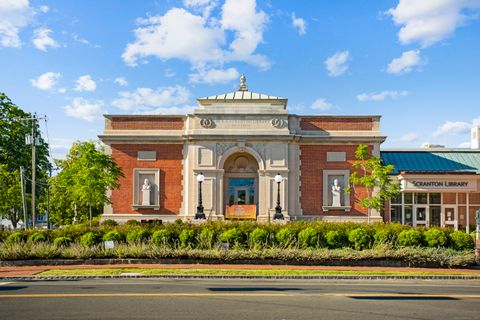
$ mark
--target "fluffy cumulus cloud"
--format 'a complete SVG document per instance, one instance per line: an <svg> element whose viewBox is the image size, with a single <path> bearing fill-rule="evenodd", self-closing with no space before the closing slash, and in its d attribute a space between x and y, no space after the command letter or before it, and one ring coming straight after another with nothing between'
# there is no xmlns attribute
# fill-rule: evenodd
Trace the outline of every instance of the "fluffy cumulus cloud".
<svg viewBox="0 0 480 320"><path fill-rule="evenodd" d="M83 75L85 76L80 76L76 81L74 90L79 92L86 91L95 91L96 89L96 82L92 79L90 75Z"/></svg>
<svg viewBox="0 0 480 320"><path fill-rule="evenodd" d="M387 67L387 72L393 74L399 75L407 73L413 70L414 67L420 66L426 63L422 57L419 50L409 50L411 51L406 51L402 53L402 55L398 58L394 58Z"/></svg>
<svg viewBox="0 0 480 320"><path fill-rule="evenodd" d="M28 25L34 15L35 11L30 5L28 0L2 0L0 3L0 46L7 47L17 48L21 47L21 42L19 35L21 29Z"/></svg>
<svg viewBox="0 0 480 320"><path fill-rule="evenodd" d="M386 98L397 99L400 97L406 96L408 95L408 91L392 91L386 90L388 91L384 91L377 93L366 93L358 94L356 98L357 98L357 100L362 102L371 101L382 101L386 99Z"/></svg>
<svg viewBox="0 0 480 320"><path fill-rule="evenodd" d="M436 129L432 135L435 138L446 135L453 135L470 133L471 128L475 126L480 126L480 117L474 119L470 122L458 121L447 121L441 125Z"/></svg>
<svg viewBox="0 0 480 320"><path fill-rule="evenodd" d="M292 26L298 30L299 35L304 35L306 32L306 21L302 18L295 17L297 16L293 12L291 17L292 19Z"/></svg>
<svg viewBox="0 0 480 320"><path fill-rule="evenodd" d="M349 51L342 51L344 52L339 52L327 58L324 62L329 76L332 77L337 77L345 73L348 69L348 67Z"/></svg>
<svg viewBox="0 0 480 320"><path fill-rule="evenodd" d="M34 36L32 41L35 47L40 50L46 52L48 47L55 48L59 47L58 43L52 38L51 39L50 35L53 31L47 28L39 28L34 31Z"/></svg>
<svg viewBox="0 0 480 320"><path fill-rule="evenodd" d="M61 74L56 72L47 72L43 74L34 79L31 79L30 82L33 86L41 90L55 90L56 85L57 85L60 78L61 78Z"/></svg>
<svg viewBox="0 0 480 320"><path fill-rule="evenodd" d="M480 0L400 0L397 6L386 11L392 18L396 25L402 26L397 36L402 44L419 43L421 46L426 47L438 42L452 35L458 27L464 24L469 18L478 18L478 10L480 7Z"/></svg>
<svg viewBox="0 0 480 320"><path fill-rule="evenodd" d="M398 139L398 141L408 143L416 141L420 138L419 137L417 134L413 133L409 133L402 136Z"/></svg>
<svg viewBox="0 0 480 320"><path fill-rule="evenodd" d="M322 98L318 98L312 103L311 108L312 109L316 110L325 111L330 110L333 106L333 105Z"/></svg>
<svg viewBox="0 0 480 320"><path fill-rule="evenodd" d="M191 107L185 106L189 100L190 96L190 92L185 87L179 86L172 86L155 89L149 88L138 88L134 91L119 92L119 98L114 100L112 103L113 106L122 110L135 113L168 113L172 114L180 112L182 113L185 110L191 111Z"/></svg>
<svg viewBox="0 0 480 320"><path fill-rule="evenodd" d="M235 79L239 79L240 75L236 68L229 68L227 69L218 69L200 70L196 73L190 74L189 76L190 82L195 83L203 83L212 84L223 83L227 83Z"/></svg>
<svg viewBox="0 0 480 320"><path fill-rule="evenodd" d="M128 82L125 77L117 77L116 79L115 77L114 83L120 86L124 87L128 86Z"/></svg>
<svg viewBox="0 0 480 320"><path fill-rule="evenodd" d="M185 0L184 4L185 8L172 8L163 15L157 15L137 20L138 28L134 30L135 40L127 45L122 57L127 65L134 66L151 56L162 60L179 59L189 62L195 75L210 70L210 74L219 76L219 70L223 70L223 75L232 78L232 69L222 67L225 63L237 61L247 62L264 70L270 66L270 62L266 56L256 53L257 47L263 40L263 34L268 18L264 12L257 9L255 0L226 0L219 10L214 10L219 14L211 17L212 9L219 5L217 1ZM199 78L193 76L193 80Z"/></svg>
<svg viewBox="0 0 480 320"><path fill-rule="evenodd" d="M80 97L75 97L70 104L64 107L65 115L71 117L81 119L89 122L93 122L102 118L102 116L105 112L105 103L102 101L91 101Z"/></svg>

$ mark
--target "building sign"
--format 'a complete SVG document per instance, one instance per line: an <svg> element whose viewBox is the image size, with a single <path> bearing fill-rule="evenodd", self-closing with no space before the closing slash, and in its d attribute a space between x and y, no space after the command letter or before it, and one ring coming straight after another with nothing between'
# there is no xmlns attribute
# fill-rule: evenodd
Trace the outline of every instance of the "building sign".
<svg viewBox="0 0 480 320"><path fill-rule="evenodd" d="M256 205L232 205L230 206L226 206L226 211L225 218L228 219L256 219Z"/></svg>
<svg viewBox="0 0 480 320"><path fill-rule="evenodd" d="M477 187L477 180L460 180L462 179L454 180L430 179L412 179L410 180L401 180L401 186L402 190L435 190L458 191L476 191Z"/></svg>

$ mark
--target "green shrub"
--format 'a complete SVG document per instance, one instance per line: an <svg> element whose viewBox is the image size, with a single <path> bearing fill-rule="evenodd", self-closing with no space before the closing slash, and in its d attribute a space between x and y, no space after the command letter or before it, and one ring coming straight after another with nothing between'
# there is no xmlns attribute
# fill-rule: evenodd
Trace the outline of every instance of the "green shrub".
<svg viewBox="0 0 480 320"><path fill-rule="evenodd" d="M345 237L343 233L337 230L329 230L325 235L325 239L327 244L329 248L334 249L343 247L345 243Z"/></svg>
<svg viewBox="0 0 480 320"><path fill-rule="evenodd" d="M219 238L222 243L227 243L230 245L236 244L239 245L243 244L245 236L244 232L239 229L235 227L234 227L222 233Z"/></svg>
<svg viewBox="0 0 480 320"><path fill-rule="evenodd" d="M55 246L66 246L73 242L71 237L61 237L63 236L55 238L53 242Z"/></svg>
<svg viewBox="0 0 480 320"><path fill-rule="evenodd" d="M160 230L155 231L152 236L151 241L155 244L160 246L164 246L171 245L174 241L174 237L173 233L168 230L164 229L160 229Z"/></svg>
<svg viewBox="0 0 480 320"><path fill-rule="evenodd" d="M369 232L362 228L355 228L348 233L348 239L350 243L351 243L356 250L360 250L368 248L371 244L371 237L369 233Z"/></svg>
<svg viewBox="0 0 480 320"><path fill-rule="evenodd" d="M318 234L316 230L311 227L307 227L299 232L298 235L298 243L301 249L302 248L313 247L317 246L318 240Z"/></svg>
<svg viewBox="0 0 480 320"><path fill-rule="evenodd" d="M33 243L46 242L47 240L47 236L45 232L38 231L33 233L28 237L28 242Z"/></svg>
<svg viewBox="0 0 480 320"><path fill-rule="evenodd" d="M24 233L20 231L16 231L18 232L14 232L7 236L7 237L5 240L6 243L19 243L24 241L25 237Z"/></svg>
<svg viewBox="0 0 480 320"><path fill-rule="evenodd" d="M183 247L193 246L195 242L195 230L191 229L183 229L180 234L179 237L180 242Z"/></svg>
<svg viewBox="0 0 480 320"><path fill-rule="evenodd" d="M126 237L126 241L129 243L139 243L144 241L148 239L149 235L149 233L147 230L143 229L140 229L136 230L132 230L129 232L128 233Z"/></svg>
<svg viewBox="0 0 480 320"><path fill-rule="evenodd" d="M132 219L128 220L125 224L128 226L139 226L140 224L141 223L137 220Z"/></svg>
<svg viewBox="0 0 480 320"><path fill-rule="evenodd" d="M198 248L203 249L212 249L214 245L215 241L215 231L211 230L208 228L203 228L199 234L198 233L197 240Z"/></svg>
<svg viewBox="0 0 480 320"><path fill-rule="evenodd" d="M101 224L102 226L113 227L118 225L118 224L115 220L111 219L108 219L104 220Z"/></svg>
<svg viewBox="0 0 480 320"><path fill-rule="evenodd" d="M249 246L253 248L261 248L266 246L268 242L269 238L269 232L263 228L257 227L250 233L248 238Z"/></svg>
<svg viewBox="0 0 480 320"><path fill-rule="evenodd" d="M403 247L410 246L420 246L422 243L422 235L421 231L414 229L407 229L409 230L404 230L399 233L398 238L398 245Z"/></svg>
<svg viewBox="0 0 480 320"><path fill-rule="evenodd" d="M283 227L276 233L275 238L277 242L282 248L286 248L290 247L294 245L296 240L295 238L296 234L290 227Z"/></svg>
<svg viewBox="0 0 480 320"><path fill-rule="evenodd" d="M424 239L428 247L443 247L447 245L448 240L448 236L446 232L445 231L438 228L431 228L426 231L423 234Z"/></svg>
<svg viewBox="0 0 480 320"><path fill-rule="evenodd" d="M454 249L459 250L467 250L472 249L474 248L474 244L473 237L472 237L468 234L462 231L455 231L449 234L450 241Z"/></svg>
<svg viewBox="0 0 480 320"><path fill-rule="evenodd" d="M123 236L116 230L112 230L103 235L102 240L105 241L109 241L120 242L123 240Z"/></svg>
<svg viewBox="0 0 480 320"><path fill-rule="evenodd" d="M98 233L94 232L88 232L86 233L80 237L80 244L85 247L90 247L100 243L101 239L100 235Z"/></svg>
<svg viewBox="0 0 480 320"><path fill-rule="evenodd" d="M388 243L393 244L395 236L395 235L391 229L387 228L382 228L384 229L379 229L375 232L374 236L374 240L375 244L386 244Z"/></svg>

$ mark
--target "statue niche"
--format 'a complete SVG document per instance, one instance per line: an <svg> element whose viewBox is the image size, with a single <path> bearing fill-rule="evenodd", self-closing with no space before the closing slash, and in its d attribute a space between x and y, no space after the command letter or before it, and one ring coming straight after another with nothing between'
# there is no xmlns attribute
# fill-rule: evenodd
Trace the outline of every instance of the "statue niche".
<svg viewBox="0 0 480 320"><path fill-rule="evenodd" d="M229 173L257 173L258 169L258 165L256 160L250 155L246 153L242 153L241 155L235 154L230 157L225 164L225 171Z"/></svg>

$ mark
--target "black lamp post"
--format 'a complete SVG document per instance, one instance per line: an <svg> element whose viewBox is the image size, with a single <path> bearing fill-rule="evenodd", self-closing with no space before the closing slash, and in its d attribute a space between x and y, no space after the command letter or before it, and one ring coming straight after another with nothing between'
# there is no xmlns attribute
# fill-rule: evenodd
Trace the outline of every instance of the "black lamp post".
<svg viewBox="0 0 480 320"><path fill-rule="evenodd" d="M197 211L195 215L195 219L206 219L206 217L204 213L204 208L202 202L202 182L204 181L204 177L203 173L201 173L197 175L197 180L199 187L199 198L198 202Z"/></svg>
<svg viewBox="0 0 480 320"><path fill-rule="evenodd" d="M280 205L280 184L283 180L283 177L282 177L279 172L275 177L275 182L277 182L277 205L275 208L275 213L273 219L276 220L283 220L284 218L284 217L282 213L282 209Z"/></svg>

